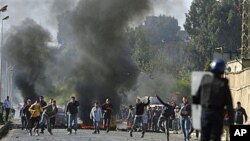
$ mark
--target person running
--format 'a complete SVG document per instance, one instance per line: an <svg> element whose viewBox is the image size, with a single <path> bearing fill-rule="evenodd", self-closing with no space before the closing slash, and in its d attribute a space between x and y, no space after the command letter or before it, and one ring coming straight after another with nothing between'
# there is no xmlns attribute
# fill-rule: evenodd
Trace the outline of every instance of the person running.
<svg viewBox="0 0 250 141"><path fill-rule="evenodd" d="M141 138L143 138L145 133L145 129L146 129L143 124L143 120L144 108L145 107L150 104L150 98L148 95L147 103L140 102L142 101L138 98L136 99L135 114L134 120L133 124L129 133L130 133L130 137L133 137L133 131L138 123L142 125L142 134Z"/></svg>
<svg viewBox="0 0 250 141"><path fill-rule="evenodd" d="M103 113L104 125L104 130L105 128L107 133L108 133L110 128L111 114L113 107L111 103L110 104L110 99L107 98L106 101L102 106Z"/></svg>
<svg viewBox="0 0 250 141"><path fill-rule="evenodd" d="M27 103L23 110L23 112L25 117L26 123L26 127L24 128L28 131L32 130L31 129L31 111L30 113L29 109L31 105L31 100L29 99L27 99Z"/></svg>
<svg viewBox="0 0 250 141"><path fill-rule="evenodd" d="M66 107L66 114L68 117L68 125L67 123L68 127L67 129L68 131L68 135L72 134L72 129L74 129L76 135L77 131L77 123L78 109L79 103L74 96L71 96L71 101L69 102L68 103Z"/></svg>
<svg viewBox="0 0 250 141"><path fill-rule="evenodd" d="M131 129L131 125L132 126L135 114L134 109L132 105L129 105L129 109L127 117L127 129Z"/></svg>
<svg viewBox="0 0 250 141"><path fill-rule="evenodd" d="M30 106L29 110L31 113L31 124L30 133L29 133L31 137L32 135L32 129L36 132L36 136L39 136L38 129L39 125L40 117L43 111L42 106L41 108L40 102L38 99L35 103Z"/></svg>
<svg viewBox="0 0 250 141"><path fill-rule="evenodd" d="M40 122L40 126L44 126L45 124L46 122L47 124L47 128L50 135L53 135L51 126L51 122L50 121L51 117L55 116L58 111L58 109L56 105L56 100L50 99L50 104L42 108L45 110L43 111L42 116Z"/></svg>
<svg viewBox="0 0 250 141"><path fill-rule="evenodd" d="M94 134L98 133L99 135L100 131L99 128L100 122L102 118L102 112L98 102L96 102L95 105L91 110L90 115L90 119L94 120L93 121L94 129L93 135Z"/></svg>
<svg viewBox="0 0 250 141"><path fill-rule="evenodd" d="M21 107L19 116L21 119L21 128L22 130L26 129L27 121L25 116L24 109L26 107L26 103L23 103L25 104Z"/></svg>
<svg viewBox="0 0 250 141"><path fill-rule="evenodd" d="M40 106L43 107L47 106L47 104L44 100L44 97L42 96L40 96L39 99ZM45 125L41 125L43 126L40 126L41 130L40 133L44 133Z"/></svg>
<svg viewBox="0 0 250 141"><path fill-rule="evenodd" d="M175 114L174 109L175 108L171 105L167 103L163 102L163 101L157 94L156 96L160 103L164 105L164 109L163 109L160 117L158 123L158 127L164 132L166 132L167 136L167 141L169 141L169 127L171 115L173 118ZM165 127L162 127L162 124L165 120Z"/></svg>

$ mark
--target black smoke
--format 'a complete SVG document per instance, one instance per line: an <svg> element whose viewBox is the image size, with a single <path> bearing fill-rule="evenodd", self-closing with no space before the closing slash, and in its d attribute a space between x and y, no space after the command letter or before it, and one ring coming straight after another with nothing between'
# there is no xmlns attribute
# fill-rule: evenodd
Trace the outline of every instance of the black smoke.
<svg viewBox="0 0 250 141"><path fill-rule="evenodd" d="M110 98L116 110L118 111L121 99L118 93L119 89L128 90L136 83L136 79L138 75L138 71L136 65L131 61L130 51L128 47L128 43L125 36L125 29L133 19L142 17L149 9L149 5L147 0L81 0L73 11L65 13L65 14L58 17L59 25L58 39L63 44L69 48L73 48L78 51L74 57L78 60L74 74L77 79L76 87L77 97L80 102L80 116L85 122L89 115L90 108L94 101L104 102L106 98ZM80 55L79 59L77 55Z"/></svg>
<svg viewBox="0 0 250 141"><path fill-rule="evenodd" d="M45 71L47 62L51 59L51 49L46 45L50 40L50 36L49 32L45 30L32 19L26 19L18 26L12 27L7 39L3 47L3 51L4 57L10 65L14 66L14 80L17 87L21 90L24 100L29 99L35 100L38 95L42 95L46 94L44 89L40 92L38 86L45 84L44 87L46 87L47 83L44 83L46 78L44 72Z"/></svg>

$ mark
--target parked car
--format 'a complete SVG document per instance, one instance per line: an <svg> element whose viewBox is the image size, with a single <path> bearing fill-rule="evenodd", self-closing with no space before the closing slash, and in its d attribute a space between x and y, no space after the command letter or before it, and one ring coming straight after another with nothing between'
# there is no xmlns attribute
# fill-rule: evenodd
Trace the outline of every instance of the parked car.
<svg viewBox="0 0 250 141"><path fill-rule="evenodd" d="M63 109L62 108L58 108L58 113L56 114L55 125L56 128L63 128L67 126L67 117L66 117Z"/></svg>

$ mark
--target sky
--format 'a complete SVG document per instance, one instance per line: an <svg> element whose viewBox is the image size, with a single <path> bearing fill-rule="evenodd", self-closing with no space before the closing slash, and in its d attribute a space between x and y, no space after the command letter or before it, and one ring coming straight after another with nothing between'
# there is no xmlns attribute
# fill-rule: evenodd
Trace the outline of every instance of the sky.
<svg viewBox="0 0 250 141"><path fill-rule="evenodd" d="M4 33L8 30L14 25L19 25L24 19L29 18L33 19L39 24L40 24L51 33L53 39L56 43L57 27L57 20L56 16L61 13L71 9L74 8L77 3L78 0L1 0L0 5L1 7L7 4L9 9L5 12L1 12L1 18L5 18L3 17L7 16L11 17L8 20L4 21ZM191 4L191 0L152 0L152 4L153 8L150 12L150 15L162 15L164 14L168 16L172 16L178 19L179 25L183 30L183 24L185 20L185 13L187 13Z"/></svg>

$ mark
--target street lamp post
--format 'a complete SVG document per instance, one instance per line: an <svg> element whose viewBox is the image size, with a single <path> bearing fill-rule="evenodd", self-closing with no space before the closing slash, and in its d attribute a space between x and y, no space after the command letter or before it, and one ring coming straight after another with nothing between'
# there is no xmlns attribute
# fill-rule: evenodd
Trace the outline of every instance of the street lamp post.
<svg viewBox="0 0 250 141"><path fill-rule="evenodd" d="M8 80L8 63L6 59L5 60L5 66L6 64L5 69L6 73L5 74L5 94L8 95L8 85L9 87L8 83L9 85ZM1 49L3 46L3 34L4 20L10 19L9 18L9 16L7 16L3 18L2 21L1 37ZM2 56L1 54L1 60L2 58L3 59ZM3 61L3 60L0 62L2 63ZM1 68L2 70L2 67ZM2 74L2 71L1 72ZM2 81L2 78L1 79Z"/></svg>
<svg viewBox="0 0 250 141"><path fill-rule="evenodd" d="M1 41L0 54L0 100L1 102L2 90L2 41ZM9 5L6 5L1 8L0 9L0 18L2 18L2 17L1 13L6 11L8 6ZM3 36L1 36L1 40L3 38Z"/></svg>

